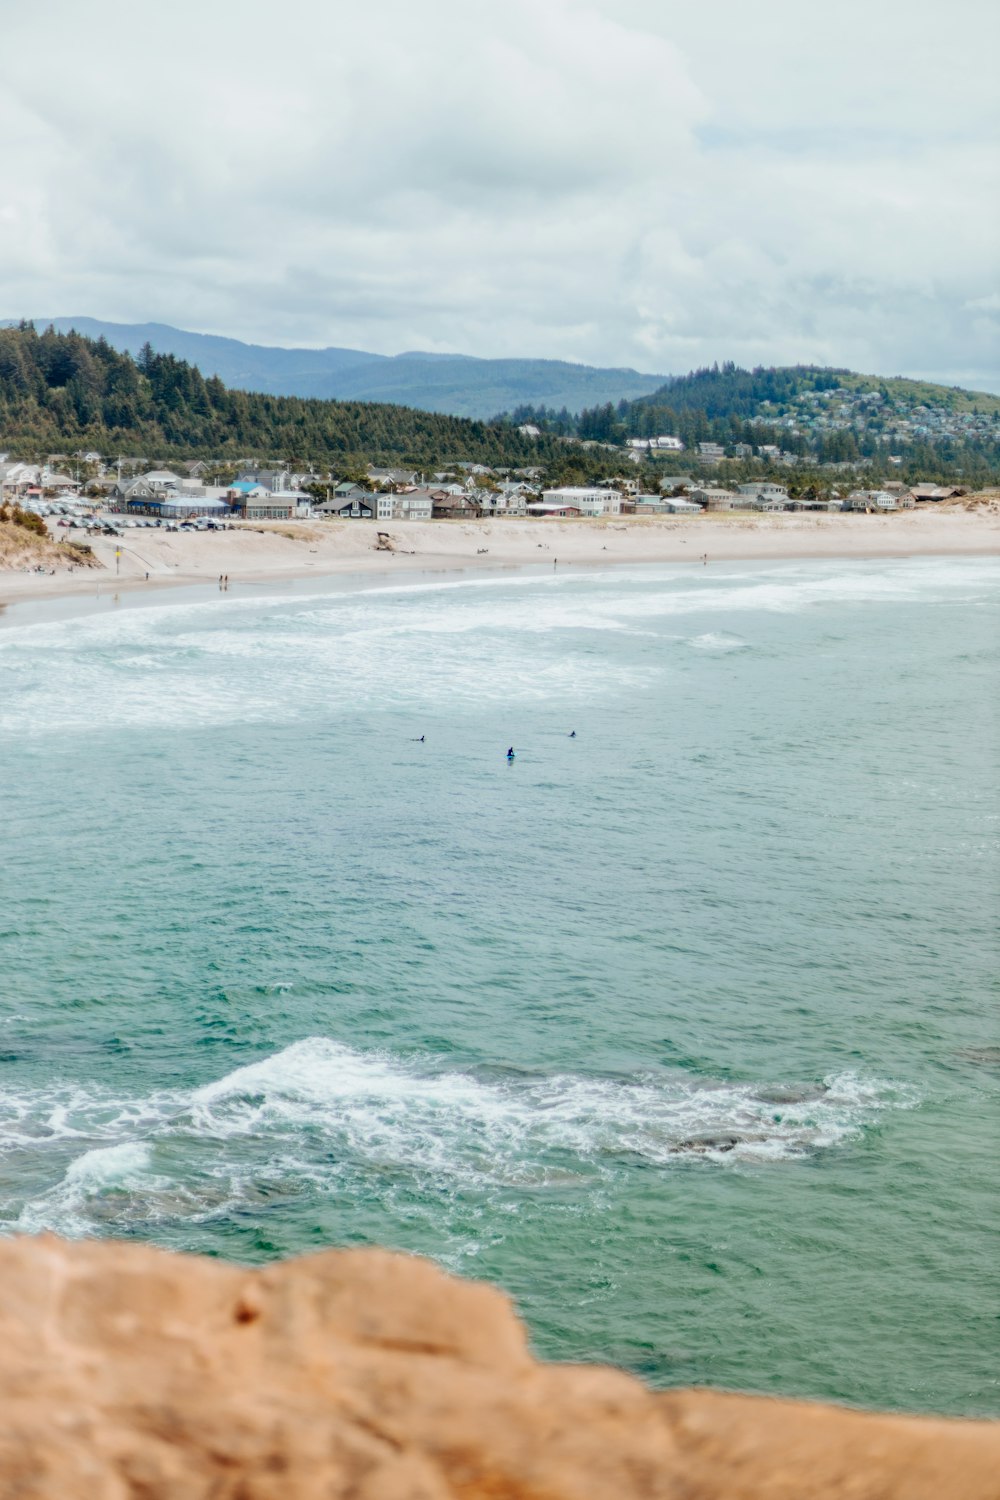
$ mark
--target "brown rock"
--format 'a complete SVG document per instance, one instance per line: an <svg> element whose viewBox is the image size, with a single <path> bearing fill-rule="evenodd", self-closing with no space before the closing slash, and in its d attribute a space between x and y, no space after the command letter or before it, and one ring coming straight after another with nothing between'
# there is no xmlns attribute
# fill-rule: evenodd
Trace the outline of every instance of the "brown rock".
<svg viewBox="0 0 1000 1500"><path fill-rule="evenodd" d="M875 1416L802 1404L697 1392L656 1394L614 1370L537 1364L506 1298L486 1286L453 1280L427 1262L378 1250L334 1252L254 1271L138 1246L95 1241L70 1245L49 1236L0 1242L0 1497L4 1500L640 1500L1000 1500L1000 1425Z"/></svg>

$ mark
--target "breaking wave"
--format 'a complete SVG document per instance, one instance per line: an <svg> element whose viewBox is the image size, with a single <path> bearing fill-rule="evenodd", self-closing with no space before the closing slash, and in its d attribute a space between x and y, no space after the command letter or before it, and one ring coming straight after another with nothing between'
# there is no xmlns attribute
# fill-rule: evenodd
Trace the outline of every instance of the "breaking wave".
<svg viewBox="0 0 1000 1500"><path fill-rule="evenodd" d="M773 1085L673 1076L607 1077L568 1073L545 1075L445 1070L431 1059L361 1051L315 1036L195 1089L120 1100L101 1090L64 1089L7 1102L0 1114L0 1150L11 1155L47 1141L59 1179L18 1202L9 1193L0 1210L18 1229L83 1234L102 1224L162 1223L208 1218L304 1192L368 1193L403 1186L444 1196L457 1191L494 1198L538 1191L588 1191L637 1166L669 1170L683 1163L777 1163L840 1147L874 1124L886 1109L913 1106L916 1097L906 1086L845 1071L811 1084Z"/></svg>

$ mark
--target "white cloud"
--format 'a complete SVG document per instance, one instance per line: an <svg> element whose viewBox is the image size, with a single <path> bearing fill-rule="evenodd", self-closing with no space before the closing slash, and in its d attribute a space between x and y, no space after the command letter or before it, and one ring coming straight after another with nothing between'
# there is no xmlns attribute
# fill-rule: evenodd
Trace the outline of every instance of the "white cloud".
<svg viewBox="0 0 1000 1500"><path fill-rule="evenodd" d="M990 35L997 31L993 7L976 0L952 0L945 18L932 0L845 0L821 10L785 0L683 7L665 0L370 0L365 6L317 0L175 0L170 9L144 0L56 0L31 8L0 0L7 54L32 61L8 72L0 104L0 310L10 316L80 313L126 321L156 320L263 341L555 356L673 371L716 358L771 362L803 359L1000 385L995 298L1000 245Z"/></svg>

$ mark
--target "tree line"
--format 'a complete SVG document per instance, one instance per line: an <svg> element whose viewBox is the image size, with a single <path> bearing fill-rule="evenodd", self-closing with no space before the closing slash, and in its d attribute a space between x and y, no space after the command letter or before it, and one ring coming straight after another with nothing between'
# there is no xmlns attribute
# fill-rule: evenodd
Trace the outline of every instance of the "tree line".
<svg viewBox="0 0 1000 1500"><path fill-rule="evenodd" d="M389 404L275 396L230 390L216 377L204 377L196 367L172 355L156 353L147 343L136 358L113 349L107 341L23 324L0 330L0 443L24 457L65 449L91 448L105 454L235 458L257 453L280 454L287 462L324 461L343 467L371 462L427 468L463 460L494 466L539 463L554 452L554 442L523 437L509 423L469 420Z"/></svg>

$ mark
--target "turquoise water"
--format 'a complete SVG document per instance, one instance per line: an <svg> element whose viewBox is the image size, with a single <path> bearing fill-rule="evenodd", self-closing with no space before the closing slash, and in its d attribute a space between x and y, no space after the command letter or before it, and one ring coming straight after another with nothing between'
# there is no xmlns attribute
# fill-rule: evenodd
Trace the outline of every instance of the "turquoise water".
<svg viewBox="0 0 1000 1500"><path fill-rule="evenodd" d="M422 580L389 589L240 591L26 625L13 610L0 634L0 750L5 834L0 899L0 1228L139 1238L247 1261L370 1241L412 1249L511 1290L546 1356L616 1361L658 1384L711 1384L952 1413L998 1412L995 1204L1000 1060L989 992L996 966L998 562L969 559L667 568Z"/></svg>

